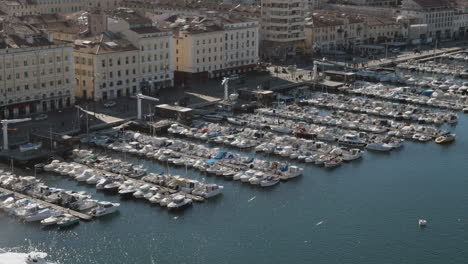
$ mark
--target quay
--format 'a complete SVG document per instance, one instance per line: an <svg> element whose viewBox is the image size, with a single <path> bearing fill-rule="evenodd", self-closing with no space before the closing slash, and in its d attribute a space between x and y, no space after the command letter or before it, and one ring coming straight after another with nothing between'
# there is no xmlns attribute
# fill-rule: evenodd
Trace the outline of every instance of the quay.
<svg viewBox="0 0 468 264"><path fill-rule="evenodd" d="M92 220L93 216L82 213L63 207L38 199L13 191L0 187L0 191L3 192L8 193L12 193L16 196L14 197L24 198L28 200L33 201L37 203L51 208L64 213L67 213L74 216L87 221Z"/></svg>

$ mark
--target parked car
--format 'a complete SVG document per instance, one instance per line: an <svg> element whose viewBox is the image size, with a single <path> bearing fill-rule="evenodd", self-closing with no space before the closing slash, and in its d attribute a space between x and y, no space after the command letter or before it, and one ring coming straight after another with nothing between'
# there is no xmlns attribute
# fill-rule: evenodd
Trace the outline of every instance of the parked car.
<svg viewBox="0 0 468 264"><path fill-rule="evenodd" d="M46 114L40 114L36 116L32 119L35 121L40 121L48 119L48 115Z"/></svg>
<svg viewBox="0 0 468 264"><path fill-rule="evenodd" d="M390 50L392 53L399 53L400 51L400 49L396 48L394 48Z"/></svg>
<svg viewBox="0 0 468 264"><path fill-rule="evenodd" d="M115 101L111 101L104 103L104 107L109 108L113 107L117 104L116 103Z"/></svg>

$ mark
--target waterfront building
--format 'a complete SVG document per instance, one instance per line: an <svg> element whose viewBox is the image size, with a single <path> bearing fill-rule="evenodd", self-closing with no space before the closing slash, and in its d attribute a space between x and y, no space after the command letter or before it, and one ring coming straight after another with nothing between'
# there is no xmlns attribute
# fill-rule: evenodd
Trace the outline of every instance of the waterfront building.
<svg viewBox="0 0 468 264"><path fill-rule="evenodd" d="M140 75L138 69L138 49L130 42L115 35L110 32L106 32L92 37L80 39L74 42L75 70L75 90L76 96L85 99L97 101L103 101L137 93L140 80Z"/></svg>
<svg viewBox="0 0 468 264"><path fill-rule="evenodd" d="M427 24L427 33L420 37L423 39L431 39L435 40L450 39L454 37L454 19L456 11L448 0L402 0L402 14L412 19L412 24Z"/></svg>
<svg viewBox="0 0 468 264"><path fill-rule="evenodd" d="M121 8L108 15L107 22L107 30L122 35L139 49L137 61L138 66L137 70L140 74L138 89L147 94L156 93L159 89L163 89L173 87L174 69L173 51L174 49L172 31L161 27L153 26L152 20L141 15L133 10Z"/></svg>
<svg viewBox="0 0 468 264"><path fill-rule="evenodd" d="M74 102L74 73L73 48L71 44L61 41L53 40L52 36L44 31L22 22L15 22L11 21L3 24L3 29L0 40L0 106L2 110L0 114L2 118L14 118L40 112L45 112L72 106Z"/></svg>
<svg viewBox="0 0 468 264"><path fill-rule="evenodd" d="M258 62L259 32L259 23L250 19L228 16L213 13L209 16L202 17L198 16L185 17L175 16L168 17L165 21L174 32L174 56L176 75L176 81L180 83L185 83L191 80L205 80L212 78L249 71L255 68Z"/></svg>

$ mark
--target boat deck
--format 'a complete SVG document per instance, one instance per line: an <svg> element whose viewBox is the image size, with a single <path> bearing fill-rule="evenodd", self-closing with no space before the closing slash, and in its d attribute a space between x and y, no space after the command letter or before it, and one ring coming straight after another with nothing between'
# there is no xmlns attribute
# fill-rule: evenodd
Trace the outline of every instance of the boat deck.
<svg viewBox="0 0 468 264"><path fill-rule="evenodd" d="M26 195L0 187L0 191L3 192L8 193L12 193L16 196L14 197L24 198L37 203L51 208L55 210L70 214L83 220L90 221L93 217L89 215L69 209L58 205L54 204Z"/></svg>

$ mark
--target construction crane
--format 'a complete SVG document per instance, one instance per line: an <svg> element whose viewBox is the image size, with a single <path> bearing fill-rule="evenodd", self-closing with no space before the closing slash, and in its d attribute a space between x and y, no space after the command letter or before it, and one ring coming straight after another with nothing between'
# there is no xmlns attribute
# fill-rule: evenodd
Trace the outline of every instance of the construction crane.
<svg viewBox="0 0 468 264"><path fill-rule="evenodd" d="M11 124L24 122L29 121L32 119L30 118L23 118L25 119L20 119L2 120L0 122L2 123L3 133L3 150L6 151L9 149L8 136L8 125Z"/></svg>
<svg viewBox="0 0 468 264"><path fill-rule="evenodd" d="M159 99L157 98L152 97L141 94L137 94L137 119L140 120L142 119L142 112L141 103L142 99L153 101L159 102Z"/></svg>

